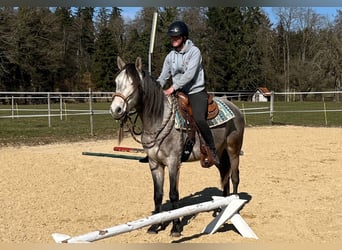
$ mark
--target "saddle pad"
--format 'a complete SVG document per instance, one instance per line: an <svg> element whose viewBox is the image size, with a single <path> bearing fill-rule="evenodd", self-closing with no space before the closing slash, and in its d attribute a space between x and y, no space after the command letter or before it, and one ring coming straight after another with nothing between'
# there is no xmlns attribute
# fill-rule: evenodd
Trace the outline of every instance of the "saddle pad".
<svg viewBox="0 0 342 250"><path fill-rule="evenodd" d="M231 110L223 101L215 97L214 96L214 100L218 105L219 109L219 113L218 114L214 119L208 120L208 123L210 128L221 125L221 124L225 123L236 116L234 114ZM186 121L180 114L178 110L176 111L175 122L175 128L178 129L186 129Z"/></svg>

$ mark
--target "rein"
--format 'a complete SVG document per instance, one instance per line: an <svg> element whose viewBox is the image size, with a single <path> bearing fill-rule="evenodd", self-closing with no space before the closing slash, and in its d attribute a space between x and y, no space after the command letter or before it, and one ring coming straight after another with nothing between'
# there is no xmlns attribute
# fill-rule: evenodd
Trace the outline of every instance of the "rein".
<svg viewBox="0 0 342 250"><path fill-rule="evenodd" d="M136 132L135 128L137 127L136 124L138 116L137 115L133 123L132 121L132 117L128 114L125 119L121 121L121 126L122 126L129 121L128 128L134 140L140 144L142 144L144 148L150 148L154 147L159 141L161 143L171 131L174 125L176 100L177 99L173 98L169 100L170 108L170 112L167 118L163 120L163 122L157 131L151 132L146 131ZM136 136L143 135L154 137L149 141L145 143ZM162 134L163 130L165 132ZM171 123L169 122L172 121Z"/></svg>
<svg viewBox="0 0 342 250"><path fill-rule="evenodd" d="M143 146L145 148L151 148L155 146L157 142L162 142L170 133L174 126L175 120L176 109L177 101L176 103L176 98L172 97L170 97L169 99L168 97L168 102L170 105L170 111L168 117L164 119L161 125L157 131L152 132L144 131L142 136L147 135L147 136L151 136L154 138L149 141L147 142L140 142Z"/></svg>
<svg viewBox="0 0 342 250"><path fill-rule="evenodd" d="M119 145L123 139L123 127L127 121L128 120L133 125L132 127L128 127L134 139L135 138L133 135L133 134L138 135L142 133L142 132L139 133L135 132L136 122L138 117L137 115L133 123L132 120L132 115L136 114L138 112L135 110L131 112L126 113L128 112L123 113L120 125L119 134ZM120 97L124 102L127 108L128 106L128 99L137 91L137 87L129 96L125 97L123 94L115 92L112 96L112 102L115 97Z"/></svg>
<svg viewBox="0 0 342 250"><path fill-rule="evenodd" d="M142 131L136 132L137 125L138 115L133 119L133 115L138 114L136 110L132 112L127 113L127 112L123 114L120 125L119 134L119 145L123 139L124 128L123 130L124 125L127 125L129 131L134 140L138 143L143 145L144 148L151 148L155 146L159 142L161 143L171 131L174 125L177 101L175 97L168 98L168 102L170 105L170 111L168 117L164 119L161 125L157 131L150 132L146 131ZM128 104L128 100L135 92L139 88L136 88L130 95L126 97L120 93L115 92L112 96L112 101L116 97L120 97L124 102L127 108ZM137 137L141 135L149 136L154 137L147 142L144 142ZM169 124L170 120L172 122Z"/></svg>

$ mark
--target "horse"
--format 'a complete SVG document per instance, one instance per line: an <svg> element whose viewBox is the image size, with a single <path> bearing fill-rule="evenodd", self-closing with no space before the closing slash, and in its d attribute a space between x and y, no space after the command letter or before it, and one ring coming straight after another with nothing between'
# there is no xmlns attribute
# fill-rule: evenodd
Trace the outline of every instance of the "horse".
<svg viewBox="0 0 342 250"><path fill-rule="evenodd" d="M139 56L134 63L125 63L118 55L117 64L119 71L115 79L116 87L110 107L110 114L116 120L130 127L131 134L135 140L141 143L149 159L149 166L152 176L154 191L154 214L162 211L164 176L165 167L168 167L169 173L169 199L173 209L178 208L179 194L178 184L180 172L181 160L186 131L175 128L175 121L177 106L177 100L173 95L166 97L161 86L150 74L146 74L142 66L142 62ZM230 196L230 180L232 181L233 189L233 194L238 194L238 186L240 181L239 172L240 153L243 142L244 130L245 125L243 115L237 106L223 97L219 97L231 110L234 114L233 118L217 127L211 128L220 162L219 166L217 166L220 176L223 196ZM196 140L191 153L187 161L198 161L201 155L199 141L197 133L196 134ZM180 219L177 219L172 222L171 236L177 237L181 235ZM158 231L166 227L161 224L149 226L147 233L158 233ZM135 131L136 120L132 121L133 113L141 119L141 129L140 134Z"/></svg>

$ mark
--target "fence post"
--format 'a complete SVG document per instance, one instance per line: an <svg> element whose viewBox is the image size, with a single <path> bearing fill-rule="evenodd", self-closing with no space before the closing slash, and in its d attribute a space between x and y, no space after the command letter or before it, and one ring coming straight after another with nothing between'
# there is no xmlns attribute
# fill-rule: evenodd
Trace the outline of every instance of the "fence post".
<svg viewBox="0 0 342 250"><path fill-rule="evenodd" d="M51 107L50 96L50 92L48 92L48 125L50 129L51 127Z"/></svg>
<svg viewBox="0 0 342 250"><path fill-rule="evenodd" d="M270 119L269 121L271 126L273 124L273 120L274 104L274 91L271 91L270 106Z"/></svg>
<svg viewBox="0 0 342 250"><path fill-rule="evenodd" d="M325 122L325 126L329 125L328 124L327 115L326 105L325 101L323 102L324 106L324 112Z"/></svg>
<svg viewBox="0 0 342 250"><path fill-rule="evenodd" d="M90 121L90 133L92 137L94 135L93 130L93 116L92 101L92 91L90 87L89 90L89 105Z"/></svg>
<svg viewBox="0 0 342 250"><path fill-rule="evenodd" d="M63 118L63 107L62 94L60 94L60 106L59 104L60 108L60 119L62 122Z"/></svg>
<svg viewBox="0 0 342 250"><path fill-rule="evenodd" d="M247 121L246 116L244 103L242 103L242 108L244 119L245 124L247 124Z"/></svg>
<svg viewBox="0 0 342 250"><path fill-rule="evenodd" d="M11 109L12 119L14 119L14 96L12 96L11 99Z"/></svg>

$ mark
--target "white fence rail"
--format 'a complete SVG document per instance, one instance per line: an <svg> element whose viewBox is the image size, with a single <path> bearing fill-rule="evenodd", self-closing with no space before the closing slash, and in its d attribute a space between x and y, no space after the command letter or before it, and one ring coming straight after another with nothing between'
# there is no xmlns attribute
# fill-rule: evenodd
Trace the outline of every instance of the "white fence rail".
<svg viewBox="0 0 342 250"><path fill-rule="evenodd" d="M89 116L89 120L91 135L93 135L93 115L108 115L110 110L99 110L93 109L93 102L110 102L112 94L112 92L94 92L90 89L86 92L0 92L0 119L28 118L43 117L47 117L48 126L51 127L51 117L60 117L60 119L67 119L68 116L80 116L82 115ZM315 95L320 97L322 102L333 97L339 102L342 91L330 91L326 92L273 92L267 93L270 97L270 101L265 103L262 107L245 108L243 103L241 109L245 115L252 115L269 114L269 121L271 124L275 113L282 113L289 112L296 113L317 112L326 114L329 112L341 112L342 109L327 110L324 105L322 109L318 110L294 110L284 111L274 110L274 103L275 99L284 101L290 96L291 96L290 100L296 101L304 99L301 96ZM222 96L227 96L228 99L235 100L247 99L246 95L252 96L252 93L218 92L211 92L215 95ZM74 102L83 102L88 104L88 109L67 109L68 103L72 103ZM47 105L46 108L32 109L34 108L25 108L24 104L33 104L38 103ZM59 102L59 109L51 108L51 103L58 104Z"/></svg>
<svg viewBox="0 0 342 250"><path fill-rule="evenodd" d="M1 111L10 113L6 115L0 115L0 119L28 118L47 117L48 121L48 126L51 127L51 117L60 117L60 119L67 119L68 116L74 116L85 115L89 116L90 130L91 135L93 135L93 115L108 115L110 110L93 110L93 101L110 101L113 92L93 92L90 88L88 92L0 92L0 104L8 104L12 108L0 108ZM45 103L47 104L47 108L32 109L28 108L19 108L19 103L21 102L32 104L32 102ZM88 109L81 109L77 110L73 109L67 109L67 102L88 102ZM55 109L51 108L51 102L59 103L59 109ZM30 114L22 114L26 112L30 112Z"/></svg>

